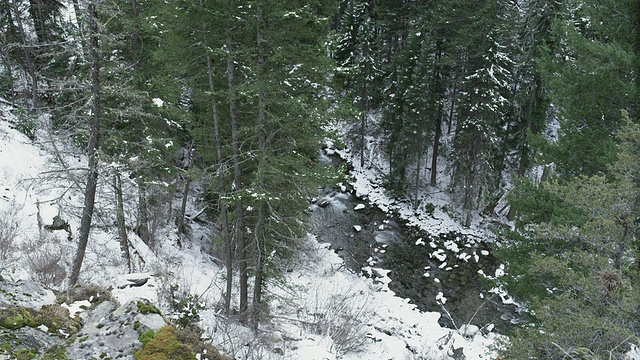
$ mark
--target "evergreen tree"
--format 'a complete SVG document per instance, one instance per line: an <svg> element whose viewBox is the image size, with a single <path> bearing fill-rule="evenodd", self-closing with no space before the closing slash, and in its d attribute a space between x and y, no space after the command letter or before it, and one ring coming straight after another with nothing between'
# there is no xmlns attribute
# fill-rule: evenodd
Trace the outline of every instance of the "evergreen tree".
<svg viewBox="0 0 640 360"><path fill-rule="evenodd" d="M552 28L553 37L550 41L557 45L547 53L541 62L541 71L551 93L552 100L557 109L559 128L558 140L549 147L547 161L555 163L558 175L563 179L570 179L581 174L586 175L598 174L606 170L606 164L612 163L615 155L614 135L620 124L620 110L630 108L635 91L632 75L633 56L632 43L629 38L631 24L628 18L621 18L614 32L609 26L612 17L618 18L617 13L628 13L621 3L615 5L598 2L583 1L578 4L569 3L564 16L553 23Z"/></svg>
<svg viewBox="0 0 640 360"><path fill-rule="evenodd" d="M622 357L634 340L638 330L637 318L638 314L637 304L640 294L633 284L638 278L638 224L636 220L640 214L638 181L640 132L637 124L628 121L617 136L620 142L617 160L609 169L611 178L599 175L577 177L563 186L556 183L543 183L546 190L561 199L559 205L568 208L568 212L555 212L550 222L537 224L522 234L526 239L511 243L503 249L516 266L511 270L506 284L512 292L528 302L534 325L517 329L512 336L508 355L517 358L560 358L564 356Z"/></svg>
<svg viewBox="0 0 640 360"><path fill-rule="evenodd" d="M471 224L472 214L496 189L495 177L500 176L501 169L496 169L494 155L498 145L496 135L497 130L501 128L509 105L512 61L504 51L502 28L488 14L498 14L498 20L505 11L505 4L501 2L486 2L479 8L474 26L482 30L474 40L474 45L463 54L465 74L464 80L461 84L462 98L457 114L458 118L454 143L454 151L452 188L458 192L457 196L464 212L464 227Z"/></svg>

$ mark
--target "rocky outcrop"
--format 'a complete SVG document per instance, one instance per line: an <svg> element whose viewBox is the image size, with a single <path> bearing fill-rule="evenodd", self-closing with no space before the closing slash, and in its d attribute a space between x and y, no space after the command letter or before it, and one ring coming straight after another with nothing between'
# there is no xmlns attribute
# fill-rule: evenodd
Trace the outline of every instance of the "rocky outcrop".
<svg viewBox="0 0 640 360"><path fill-rule="evenodd" d="M65 298L62 294L58 296L42 285L34 282L24 282L12 283L0 280L0 353L0 360L9 359L79 360L100 359L121 359L136 360L135 353L152 341L156 335L166 334L169 328L171 334L181 334L181 330L176 330L164 318L156 307L144 300L132 300L122 305L118 304L108 296L93 296L90 292L85 292L87 299L73 298L74 302L68 305L60 300ZM172 345L175 350L177 341L186 359L195 359L198 352L209 353L208 359L221 358L211 346L199 343L198 337L190 336L188 344L182 344L179 336L172 335ZM154 353L163 352L162 343L163 337L159 336L153 344Z"/></svg>

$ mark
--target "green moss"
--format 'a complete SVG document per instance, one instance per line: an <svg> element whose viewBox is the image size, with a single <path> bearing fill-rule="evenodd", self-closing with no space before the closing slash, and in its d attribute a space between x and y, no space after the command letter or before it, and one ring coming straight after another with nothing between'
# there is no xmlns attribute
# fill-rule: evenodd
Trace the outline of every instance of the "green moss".
<svg viewBox="0 0 640 360"><path fill-rule="evenodd" d="M135 352L134 356L136 360L193 360L197 359L187 346L179 341L176 336L175 329L169 325L160 329L153 339L148 342L141 350Z"/></svg>
<svg viewBox="0 0 640 360"><path fill-rule="evenodd" d="M66 355L66 350L64 347L60 346L54 346L46 351L42 356L41 360L66 360L68 359Z"/></svg>
<svg viewBox="0 0 640 360"><path fill-rule="evenodd" d="M61 331L67 334L72 334L78 332L82 325L80 318L70 318L68 309L65 308L57 304L43 306L40 311L36 312L35 318L36 322L44 325L48 328L50 333L61 335Z"/></svg>
<svg viewBox="0 0 640 360"><path fill-rule="evenodd" d="M11 354L11 358L17 360L31 360L35 358L37 354L30 350L24 349L18 349Z"/></svg>
<svg viewBox="0 0 640 360"><path fill-rule="evenodd" d="M19 307L12 307L4 309L0 309L0 327L13 330L21 328L25 326L34 327L39 325L34 318L34 317L27 309Z"/></svg>
<svg viewBox="0 0 640 360"><path fill-rule="evenodd" d="M145 345L155 337L155 332L151 329L150 329L140 335L139 340L143 345L144 346Z"/></svg>
<svg viewBox="0 0 640 360"><path fill-rule="evenodd" d="M145 314L153 313L157 314L161 314L161 312L155 307L153 305L147 304L141 301L137 301L137 306L140 313Z"/></svg>
<svg viewBox="0 0 640 360"><path fill-rule="evenodd" d="M97 325L96 324L96 328L100 329L104 327L106 325L102 323L101 323Z"/></svg>
<svg viewBox="0 0 640 360"><path fill-rule="evenodd" d="M138 331L138 328L139 330L141 324L140 323L139 321L135 321L133 325L134 330Z"/></svg>
<svg viewBox="0 0 640 360"><path fill-rule="evenodd" d="M86 342L84 341L88 340L89 337L87 336L85 336L83 337L79 339L78 338L78 342Z"/></svg>

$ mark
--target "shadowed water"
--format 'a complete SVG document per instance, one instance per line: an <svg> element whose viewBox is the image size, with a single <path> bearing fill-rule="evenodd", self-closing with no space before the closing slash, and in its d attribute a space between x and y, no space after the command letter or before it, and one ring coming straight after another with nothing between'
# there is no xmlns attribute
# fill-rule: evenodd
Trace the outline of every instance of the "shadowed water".
<svg viewBox="0 0 640 360"><path fill-rule="evenodd" d="M317 237L319 242L330 243L332 247L344 260L347 267L358 274L363 273L363 267L380 268L390 270L389 276L392 280L389 286L398 296L409 299L423 311L436 311L442 314L440 324L454 329L469 323L481 328L486 327L502 330L514 323L515 306L504 306L499 295L487 292L490 284L478 273L479 269L486 274L494 274L497 267L496 261L490 254L490 245L484 241L453 233L433 235L405 226L404 222L369 205L350 194L349 189L341 189L323 189L312 205L311 230Z"/></svg>

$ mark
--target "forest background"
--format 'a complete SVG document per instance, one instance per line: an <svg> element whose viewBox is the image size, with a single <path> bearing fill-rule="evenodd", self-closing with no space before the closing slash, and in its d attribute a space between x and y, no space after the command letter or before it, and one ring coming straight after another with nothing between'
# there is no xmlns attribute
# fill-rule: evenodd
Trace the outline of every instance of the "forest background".
<svg viewBox="0 0 640 360"><path fill-rule="evenodd" d="M99 173L121 191L123 177L135 183L137 206L135 233L152 247L156 222L171 220L184 233L189 232L185 211L192 181L205 188L202 199L219 232L213 243L227 268L224 312L231 313L234 278L238 277L239 317L256 328L267 311L263 303L263 286L280 278L285 260L299 249L308 202L317 187L342 176L318 163L318 152L328 135L327 121L340 118L351 126L349 145L360 154L360 166L366 166L365 141L372 136L383 140L389 169L384 186L398 198L409 200L415 208L429 209L429 192L448 191L453 199L452 210L464 226L472 226L479 216L498 216L506 226L496 227L496 254L507 264L508 275L499 282L529 309L529 325L513 329L509 351L513 358L620 355L639 342L638 301L640 198L640 144L638 88L640 65L640 2L635 0L401 1L159 1L149 0L111 1L3 0L0 4L0 96L22 111L16 127L32 138L44 126L36 120L41 113L51 116L47 130L67 139L89 156L89 168L67 172L82 186L85 195L77 254L66 284L75 285L81 278L82 261L89 236ZM122 199L117 216L123 258L130 259ZM181 186L182 207L164 209Z"/></svg>

